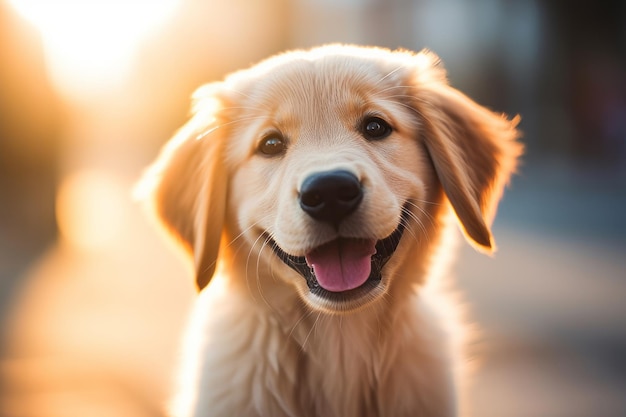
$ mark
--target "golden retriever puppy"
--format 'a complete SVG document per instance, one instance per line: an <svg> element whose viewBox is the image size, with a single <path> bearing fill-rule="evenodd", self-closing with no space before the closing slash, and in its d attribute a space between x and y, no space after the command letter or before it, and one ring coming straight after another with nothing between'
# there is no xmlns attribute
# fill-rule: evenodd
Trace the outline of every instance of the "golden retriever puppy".
<svg viewBox="0 0 626 417"><path fill-rule="evenodd" d="M181 383L176 409L179 416L292 416L350 417L457 416L459 407L460 344L463 328L456 313L458 307L438 285L443 263L452 250L450 234L458 224L471 245L488 254L495 248L490 228L501 193L521 152L515 120L490 112L447 84L445 72L435 54L335 45L277 55L249 69L229 75L224 81L203 86L194 94L193 117L165 147L141 184L159 220L193 257L197 286L201 291L190 324L183 356Z"/></svg>

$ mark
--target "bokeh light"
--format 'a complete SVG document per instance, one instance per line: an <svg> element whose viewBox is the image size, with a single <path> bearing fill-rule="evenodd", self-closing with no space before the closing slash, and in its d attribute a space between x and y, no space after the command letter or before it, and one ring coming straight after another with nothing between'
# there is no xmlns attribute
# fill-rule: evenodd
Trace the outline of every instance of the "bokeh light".
<svg viewBox="0 0 626 417"><path fill-rule="evenodd" d="M57 220L61 235L69 243L82 249L96 249L104 247L119 238L127 219L124 203L128 198L128 192L126 184L120 179L109 173L102 171L89 170L85 171L78 171L64 178L58 190L56 206Z"/></svg>

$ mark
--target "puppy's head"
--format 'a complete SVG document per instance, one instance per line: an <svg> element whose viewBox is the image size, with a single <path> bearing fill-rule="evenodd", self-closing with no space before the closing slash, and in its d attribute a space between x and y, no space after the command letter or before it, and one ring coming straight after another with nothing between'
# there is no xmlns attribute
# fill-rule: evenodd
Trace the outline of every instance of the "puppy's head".
<svg viewBox="0 0 626 417"><path fill-rule="evenodd" d="M293 286L310 306L332 312L352 310L375 301L391 287L399 275L408 275L401 266L437 244L440 225L437 219L451 206L468 241L485 253L494 250L490 227L500 195L522 149L517 143L516 120L510 121L485 109L447 85L444 71L434 54L343 46L328 46L305 52L293 52L274 57L248 70L232 74L224 82L203 87L195 94L194 118L171 140L145 178L158 217L194 256L198 288L206 286L215 270L220 250L236 241L239 249L226 255L247 264L254 257L260 275L266 265L271 275Z"/></svg>

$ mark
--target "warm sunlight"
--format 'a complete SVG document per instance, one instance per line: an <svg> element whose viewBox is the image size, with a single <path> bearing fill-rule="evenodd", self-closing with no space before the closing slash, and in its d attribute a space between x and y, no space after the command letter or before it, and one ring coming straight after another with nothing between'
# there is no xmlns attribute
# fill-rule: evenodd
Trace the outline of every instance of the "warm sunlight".
<svg viewBox="0 0 626 417"><path fill-rule="evenodd" d="M97 91L104 91L122 80L127 74L131 66L137 47L155 28L173 14L180 0L158 0L154 1L138 0L112 1L108 0L60 1L36 0L9 0L18 12L35 25L41 32L50 74L55 84L62 92L72 95Z"/></svg>
<svg viewBox="0 0 626 417"><path fill-rule="evenodd" d="M118 178L108 172L93 170L77 172L64 178L59 189L56 204L57 220L62 237L76 247L84 249L100 249L119 239L127 218L124 204L128 199L128 187Z"/></svg>

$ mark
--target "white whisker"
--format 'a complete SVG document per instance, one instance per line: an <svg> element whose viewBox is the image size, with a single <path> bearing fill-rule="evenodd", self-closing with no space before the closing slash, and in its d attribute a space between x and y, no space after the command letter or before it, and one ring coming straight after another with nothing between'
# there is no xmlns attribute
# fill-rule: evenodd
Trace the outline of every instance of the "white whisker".
<svg viewBox="0 0 626 417"><path fill-rule="evenodd" d="M306 345L309 339L309 338L315 329L319 320L323 313L319 311L316 318L311 327L301 346L303 351L306 351Z"/></svg>
<svg viewBox="0 0 626 417"><path fill-rule="evenodd" d="M254 293L251 286L250 282L249 271L249 267L250 259L254 250L254 248L257 244L262 238L262 235L259 235L253 244L249 249L247 259L246 257L245 278L247 287L250 294L253 298L254 300ZM258 283L258 269L255 271L257 272L256 280ZM257 256L257 260L258 258L260 256ZM261 297L263 297L261 293Z"/></svg>
<svg viewBox="0 0 626 417"><path fill-rule="evenodd" d="M257 287L259 294L264 302L270 309L275 310L273 306L269 302L263 293L263 288L260 278L259 269L260 271L260 265L262 254L263 249L267 247L269 242L269 237L266 237L262 244L261 248L257 257L256 270L256 277Z"/></svg>
<svg viewBox="0 0 626 417"><path fill-rule="evenodd" d="M244 117L233 120L215 125L209 125L209 127L196 136L196 140L200 140L222 128L229 126L233 124L251 121L256 120L264 120L268 117L264 116L250 116L248 117Z"/></svg>
<svg viewBox="0 0 626 417"><path fill-rule="evenodd" d="M376 82L375 86L379 85L381 83L386 79L393 75L395 73L405 67L403 66L405 65L400 65L388 73ZM382 90L385 91L387 90Z"/></svg>

